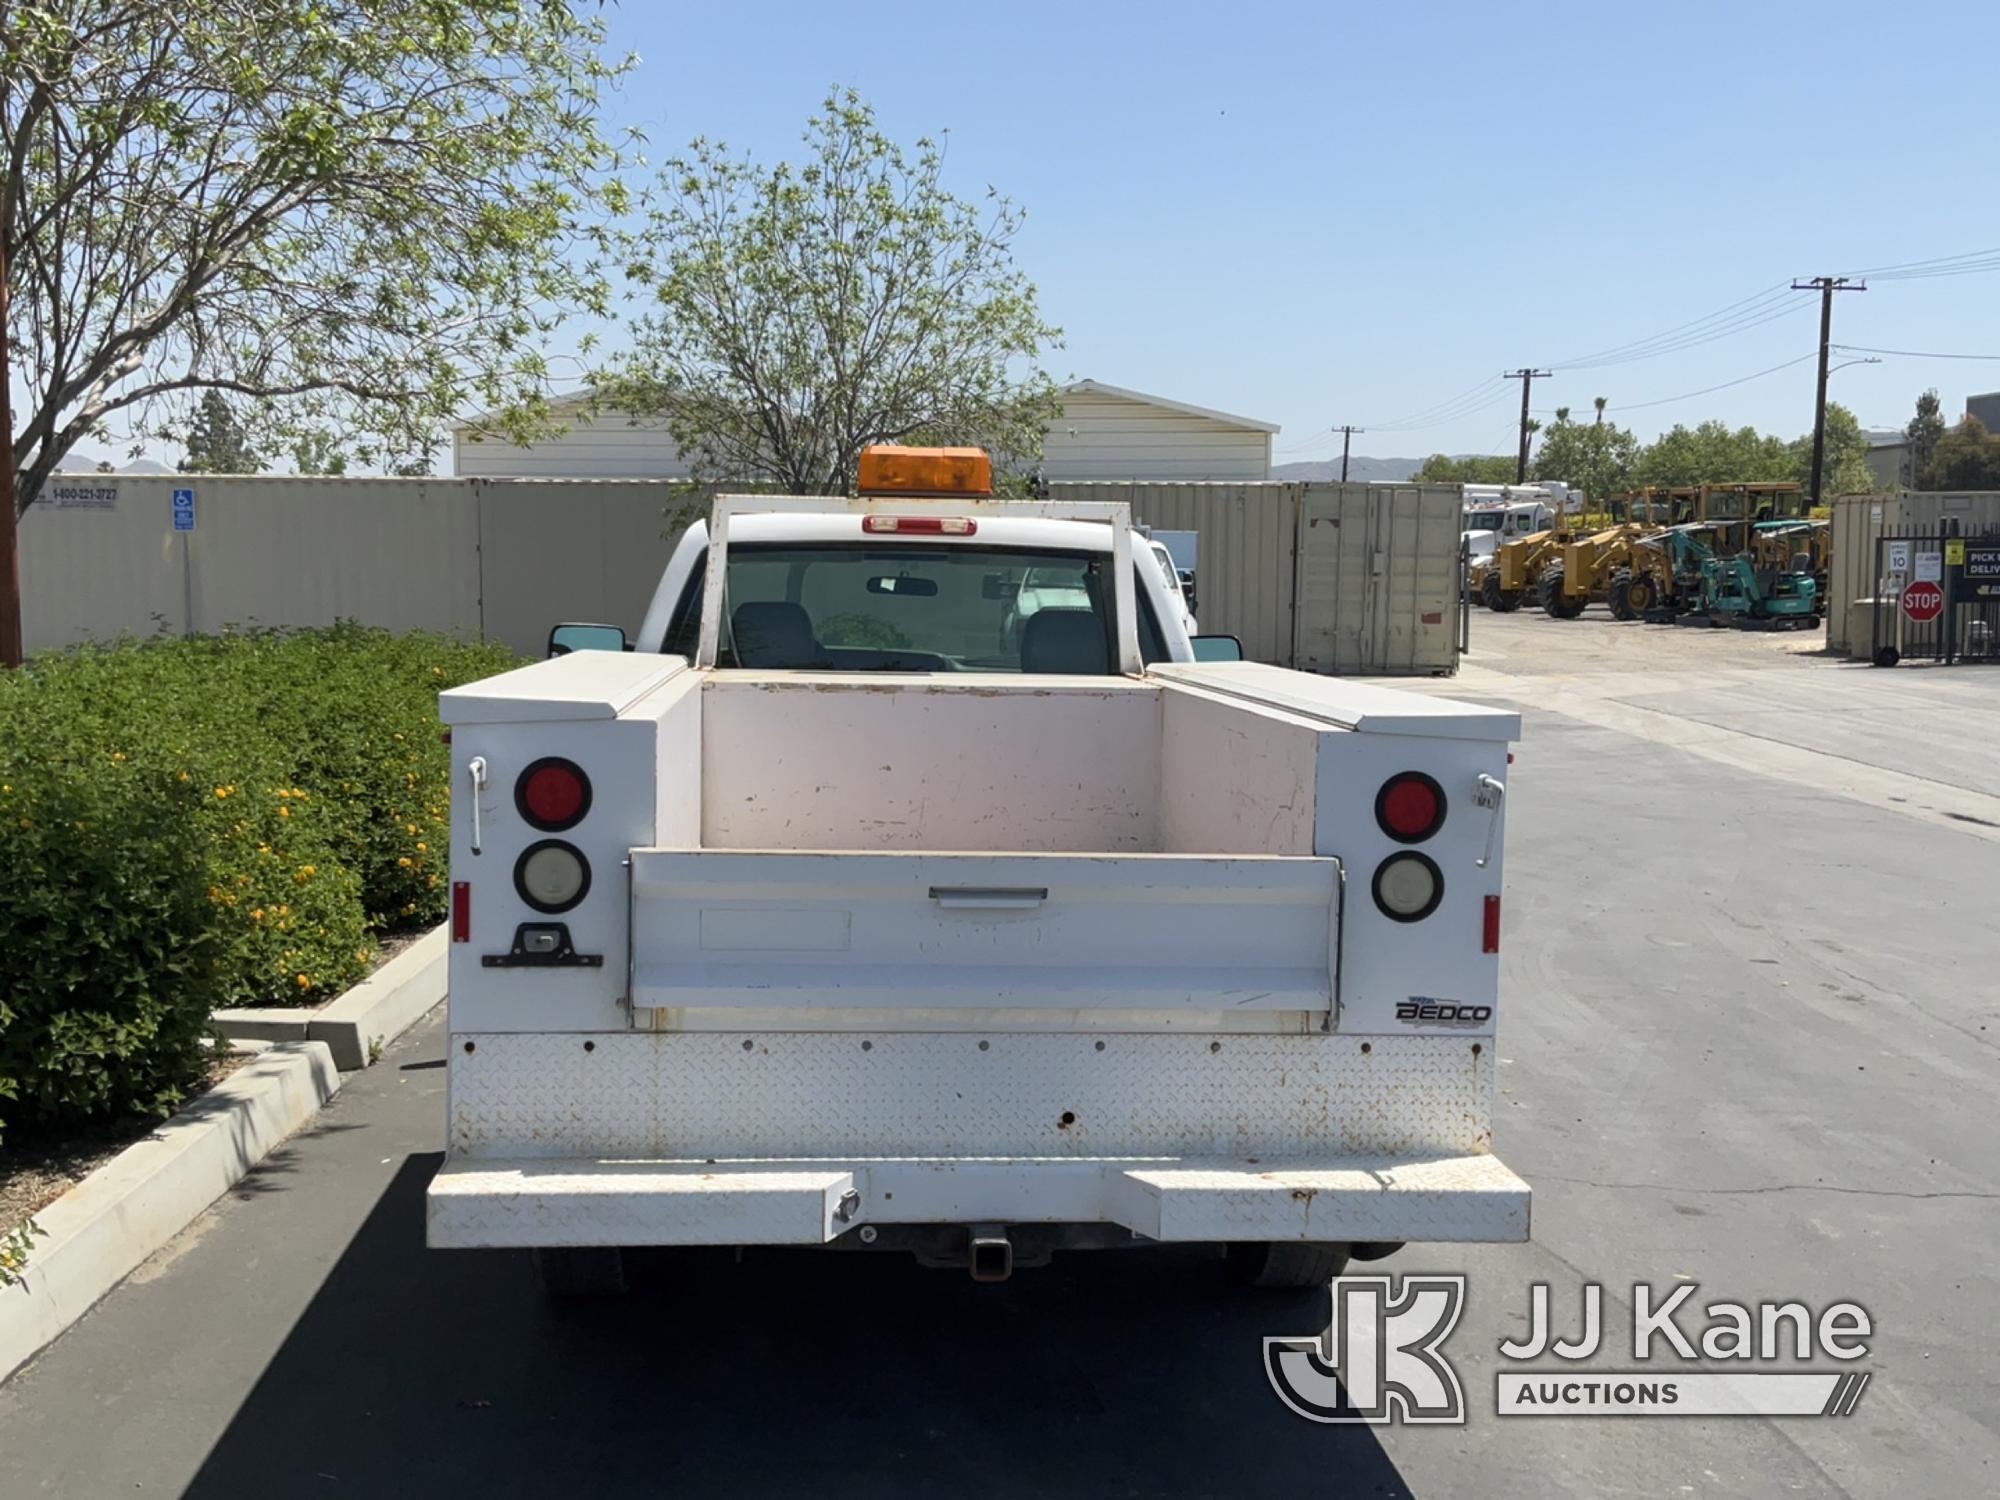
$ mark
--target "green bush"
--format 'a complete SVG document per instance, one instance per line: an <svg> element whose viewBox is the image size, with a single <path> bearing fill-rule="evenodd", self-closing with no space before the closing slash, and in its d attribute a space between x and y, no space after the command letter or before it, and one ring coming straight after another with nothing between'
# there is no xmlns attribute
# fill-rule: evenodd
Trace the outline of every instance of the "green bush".
<svg viewBox="0 0 2000 1500"><path fill-rule="evenodd" d="M121 644L40 656L19 672L0 674L0 1126L53 1132L97 1118L171 1110L198 1072L209 1013L220 1006L324 999L366 973L376 932L433 923L444 913L450 765L436 716L437 692L514 665L505 649L343 625L329 630Z"/></svg>

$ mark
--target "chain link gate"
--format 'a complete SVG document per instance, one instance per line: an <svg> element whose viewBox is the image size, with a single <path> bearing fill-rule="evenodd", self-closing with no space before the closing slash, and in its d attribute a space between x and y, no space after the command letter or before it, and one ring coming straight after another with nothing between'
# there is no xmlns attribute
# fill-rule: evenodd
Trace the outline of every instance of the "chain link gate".
<svg viewBox="0 0 2000 1500"><path fill-rule="evenodd" d="M1906 659L1945 663L2000 662L2000 528L1968 532L1949 520L1940 528L1885 533L1874 540L1875 585L1872 615L1871 660L1877 667L1891 667Z"/></svg>

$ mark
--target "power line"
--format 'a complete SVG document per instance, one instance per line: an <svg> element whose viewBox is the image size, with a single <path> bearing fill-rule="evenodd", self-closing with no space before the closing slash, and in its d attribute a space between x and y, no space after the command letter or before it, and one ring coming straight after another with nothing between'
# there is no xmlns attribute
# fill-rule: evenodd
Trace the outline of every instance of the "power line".
<svg viewBox="0 0 2000 1500"><path fill-rule="evenodd" d="M1949 353L1888 349L1842 344L1836 344L1831 346L1845 352L1850 352L1920 358L1985 361L2000 360L2000 354L1962 353Z"/></svg>
<svg viewBox="0 0 2000 1500"><path fill-rule="evenodd" d="M1606 406L1607 413L1634 411L1687 400L1746 383L1815 358L1814 351L1742 377L1686 393L1642 402Z"/></svg>
<svg viewBox="0 0 2000 1500"><path fill-rule="evenodd" d="M2000 268L2000 246L1961 254L1861 270L1847 273L1850 277L1880 279L1912 279L1941 275L1976 274Z"/></svg>
<svg viewBox="0 0 2000 1500"><path fill-rule="evenodd" d="M1752 311L1752 304L1765 305L1781 300L1776 294L1790 290L1786 284L1779 283L1704 316L1660 333L1626 343L1551 362L1560 367L1576 367L1627 355L1631 352L1726 319Z"/></svg>

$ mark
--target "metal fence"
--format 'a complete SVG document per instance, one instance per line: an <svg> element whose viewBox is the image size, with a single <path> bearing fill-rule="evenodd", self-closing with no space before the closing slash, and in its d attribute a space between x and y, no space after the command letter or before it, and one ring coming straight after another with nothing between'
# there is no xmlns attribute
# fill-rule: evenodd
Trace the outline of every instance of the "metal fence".
<svg viewBox="0 0 2000 1500"><path fill-rule="evenodd" d="M2000 662L2000 526L1965 530L1948 521L1941 526L1888 532L1874 540L1874 582L1870 657L1876 666L1889 667L1909 659L1945 663Z"/></svg>

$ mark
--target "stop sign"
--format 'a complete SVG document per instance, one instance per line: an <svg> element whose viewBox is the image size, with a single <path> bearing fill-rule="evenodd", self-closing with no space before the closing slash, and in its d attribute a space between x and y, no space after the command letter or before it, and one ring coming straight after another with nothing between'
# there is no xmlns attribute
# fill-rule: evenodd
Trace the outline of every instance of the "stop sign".
<svg viewBox="0 0 2000 1500"><path fill-rule="evenodd" d="M1925 623L1936 619L1943 610L1944 602L1943 592L1936 582L1918 581L1909 585L1902 594L1901 607L1910 620L1917 623Z"/></svg>

